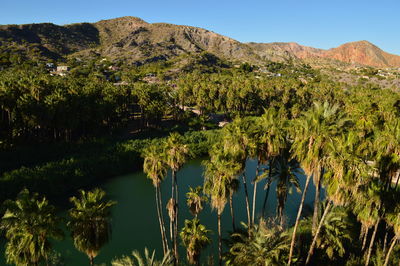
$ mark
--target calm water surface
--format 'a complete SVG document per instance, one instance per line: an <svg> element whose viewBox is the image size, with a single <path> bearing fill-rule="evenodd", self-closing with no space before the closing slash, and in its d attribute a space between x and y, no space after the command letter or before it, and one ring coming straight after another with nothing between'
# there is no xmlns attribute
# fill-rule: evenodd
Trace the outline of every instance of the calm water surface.
<svg viewBox="0 0 400 266"><path fill-rule="evenodd" d="M106 191L109 198L118 202L112 209L112 239L107 245L103 247L100 253L95 259L96 265L111 265L111 260L122 255L130 255L133 250L138 249L143 255L143 251L146 246L151 250L155 249L158 256L162 255L162 248L156 211L154 189L150 180L141 172L131 174L113 178L101 186ZM203 184L203 167L200 160L193 160L185 165L178 174L180 216L179 221L180 227L184 224L184 220L193 218L186 206L185 193L189 190L189 186L195 187ZM62 256L64 265L88 265L88 260L86 256L75 249L72 241L68 235L63 241L54 243L54 247ZM213 231L212 238L213 242L202 256L204 260L211 253L217 254L217 223L216 214L207 205L199 216L200 222ZM242 186L234 199L235 215L237 226L243 221L247 221L244 197L244 190ZM285 209L288 219L293 222L295 218L301 195L294 193L289 195ZM267 208L268 216L275 216L276 202L275 184L270 190ZM229 207L227 204L222 217L222 225L227 237L227 231L232 229ZM163 204L165 205L171 193L171 184L170 175L162 185ZM254 160L247 161L246 173L249 185L254 177L256 164ZM260 213L265 193L263 189L265 183L261 182L258 186L257 199L257 208ZM315 188L310 186L306 199L305 211L310 210L314 198ZM185 258L184 248L180 247L180 257ZM165 209L164 214L167 230L169 223ZM300 182L303 188L306 178L301 177ZM251 198L253 188L249 186L249 193ZM1 264L5 265L3 260Z"/></svg>

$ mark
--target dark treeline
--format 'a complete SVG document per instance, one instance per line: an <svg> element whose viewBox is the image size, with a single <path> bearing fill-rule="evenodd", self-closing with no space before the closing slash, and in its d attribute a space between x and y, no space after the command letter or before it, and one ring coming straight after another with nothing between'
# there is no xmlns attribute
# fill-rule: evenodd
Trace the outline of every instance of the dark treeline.
<svg viewBox="0 0 400 266"><path fill-rule="evenodd" d="M134 119L135 112L140 112L150 120L150 112L155 119L161 116L165 107L162 103L166 99L165 92L161 88L144 84L140 84L133 86L117 86L99 77L78 78L73 76L63 77L53 77L48 74L37 71L11 71L0 71L1 113L1 135L3 139L34 141L52 140L57 141L62 140L66 141L75 140L83 137L104 134L127 125L128 121Z"/></svg>
<svg viewBox="0 0 400 266"><path fill-rule="evenodd" d="M32 191L38 192L50 198L63 201L66 196L70 195L78 189L86 188L90 188L109 178L139 170L142 164L141 151L150 144L159 142L161 138L130 140L114 142L107 142L94 146L89 146L85 152L80 152L70 156L66 156L61 159L47 162L29 167L22 167L3 173L0 179L0 199L3 200L14 197L22 188L28 188ZM200 132L189 132L184 135L184 140L189 146L191 151L190 156L193 158L207 155L209 146L216 142L219 137L218 131L202 131Z"/></svg>

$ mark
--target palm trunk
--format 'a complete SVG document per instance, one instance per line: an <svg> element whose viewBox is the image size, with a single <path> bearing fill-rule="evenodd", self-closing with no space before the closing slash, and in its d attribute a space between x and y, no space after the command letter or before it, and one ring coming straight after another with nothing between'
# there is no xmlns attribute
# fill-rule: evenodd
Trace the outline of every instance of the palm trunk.
<svg viewBox="0 0 400 266"><path fill-rule="evenodd" d="M360 250L364 251L364 249L365 249L368 236L369 232L369 228L367 227L365 232L364 235L362 247L362 249Z"/></svg>
<svg viewBox="0 0 400 266"><path fill-rule="evenodd" d="M173 251L175 262L176 260L175 247L175 243L176 241L174 232L175 224L175 206L173 206L174 212L172 219L170 216L170 231L171 243ZM176 172L172 171L172 177L171 192L171 196L173 204L176 204L175 197L175 173Z"/></svg>
<svg viewBox="0 0 400 266"><path fill-rule="evenodd" d="M254 182L253 193L252 210L252 224L254 224L255 216L256 201L257 185L258 184L257 180L259 173L260 162L259 159L257 165L256 169L256 173Z"/></svg>
<svg viewBox="0 0 400 266"><path fill-rule="evenodd" d="M297 229L300 219L307 191L310 182L311 176L312 175L307 176L307 177L305 185L300 204L297 215L295 225L293 230L290 248L288 263L289 266L291 265L294 247L296 234Z"/></svg>
<svg viewBox="0 0 400 266"><path fill-rule="evenodd" d="M159 201L160 211L161 214L162 228L164 236L164 240L167 251L168 253L169 249L168 240L165 225L165 223L162 206L162 195L161 188L158 190L159 194L159 198L158 196Z"/></svg>
<svg viewBox="0 0 400 266"><path fill-rule="evenodd" d="M389 262L390 256L391 253L397 241L397 237L395 235L392 240L392 242L389 249L385 259L384 266L387 266Z"/></svg>
<svg viewBox="0 0 400 266"><path fill-rule="evenodd" d="M218 249L219 255L218 253L219 259L219 265L222 266L222 242L221 225L221 214L219 211L217 215L218 223Z"/></svg>
<svg viewBox="0 0 400 266"><path fill-rule="evenodd" d="M94 260L93 256L89 256L90 264L92 266L94 265Z"/></svg>
<svg viewBox="0 0 400 266"><path fill-rule="evenodd" d="M262 217L265 218L265 213L268 199L270 188L271 183L270 179L266 182L268 182L267 185L267 189L264 200L263 204L262 213Z"/></svg>
<svg viewBox="0 0 400 266"><path fill-rule="evenodd" d="M395 190L396 190L400 179L400 171L399 169L396 173L396 182L393 188Z"/></svg>
<svg viewBox="0 0 400 266"><path fill-rule="evenodd" d="M178 245L178 204L178 188L176 172L174 170L173 172L173 176L175 188L175 207L174 230L174 253L177 264L178 266L179 264Z"/></svg>
<svg viewBox="0 0 400 266"><path fill-rule="evenodd" d="M155 188L156 201L156 205L158 217L158 218L160 229L162 241L163 249L164 256L165 255L167 251L165 243L165 237L163 229L162 220L162 216L159 203L159 192L160 188L158 184Z"/></svg>
<svg viewBox="0 0 400 266"><path fill-rule="evenodd" d="M247 218L249 227L249 229L251 225L250 208L249 199L247 187L246 178L245 173L243 173L242 178L243 183L245 192L246 209L247 213Z"/></svg>
<svg viewBox="0 0 400 266"><path fill-rule="evenodd" d="M320 232L324 221L332 205L330 201L329 200L322 216L317 229L314 236L313 240L308 253L306 261L306 265L308 264L313 254L314 250L317 240L318 236Z"/></svg>
<svg viewBox="0 0 400 266"><path fill-rule="evenodd" d="M389 231L389 226L390 225L386 224L385 233L383 247L383 254L387 253L386 252L387 246L387 242Z"/></svg>
<svg viewBox="0 0 400 266"><path fill-rule="evenodd" d="M318 225L318 214L320 198L321 179L321 176L319 176L317 181L316 179L315 189L316 188L315 194L314 207L312 222L312 233L314 236Z"/></svg>
<svg viewBox="0 0 400 266"><path fill-rule="evenodd" d="M272 165L272 160L269 160L269 170L267 184L267 189L264 200L262 210L262 217L265 218L265 215L266 207L268 199L270 187L272 180L271 182Z"/></svg>
<svg viewBox="0 0 400 266"><path fill-rule="evenodd" d="M283 211L284 207L280 205L279 205L277 210L279 222L279 224L281 227L282 228L283 228L284 222L283 215Z"/></svg>
<svg viewBox="0 0 400 266"><path fill-rule="evenodd" d="M368 250L368 252L366 260L365 266L368 266L369 264L370 258L372 251L373 246L375 239L375 238L378 228L380 220L379 217L374 227L374 229L373 233L371 237L370 244Z"/></svg>
<svg viewBox="0 0 400 266"><path fill-rule="evenodd" d="M232 222L232 227L233 231L236 231L235 222L234 210L233 205L233 196L231 192L229 199L230 210Z"/></svg>
<svg viewBox="0 0 400 266"><path fill-rule="evenodd" d="M169 225L170 229L170 235L171 243L172 249L174 245L174 241L173 226L173 222L171 218L170 221L170 227Z"/></svg>

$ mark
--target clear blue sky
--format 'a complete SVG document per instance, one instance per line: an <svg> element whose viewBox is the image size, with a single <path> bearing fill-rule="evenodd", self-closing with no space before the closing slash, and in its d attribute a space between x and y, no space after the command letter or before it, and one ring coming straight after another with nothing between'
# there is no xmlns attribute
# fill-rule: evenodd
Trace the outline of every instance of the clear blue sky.
<svg viewBox="0 0 400 266"><path fill-rule="evenodd" d="M0 0L0 24L23 24L28 23L51 22L57 24L66 24L78 22L90 22L123 16L137 16L148 22L164 22L202 27L244 42L272 42L277 41L288 42L293 41L301 44L325 49L335 47L346 42L362 40L367 40L377 45L386 51L400 55L400 0L292 0L260 1L246 0L242 1L210 0L197 1L189 0L94 0Z"/></svg>

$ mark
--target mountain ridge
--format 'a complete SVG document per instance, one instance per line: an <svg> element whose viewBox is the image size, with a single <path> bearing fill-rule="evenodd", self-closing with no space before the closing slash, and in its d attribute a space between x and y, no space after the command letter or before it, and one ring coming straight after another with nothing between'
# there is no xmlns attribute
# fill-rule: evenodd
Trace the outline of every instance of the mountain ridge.
<svg viewBox="0 0 400 266"><path fill-rule="evenodd" d="M19 52L29 58L32 53L58 60L71 55L84 56L92 54L131 61L149 61L164 60L182 54L208 52L225 59L253 63L262 63L268 61L287 61L306 62L314 60L325 60L338 61L353 65L365 65L377 67L400 67L400 56L387 53L375 45L367 41L350 42L327 50L301 45L295 42L285 43L281 42L265 43L242 43L229 37L198 27L165 23L149 23L138 17L125 16L119 18L102 20L92 23L77 23L62 25L58 25L50 23L40 23L16 25L0 25L0 51L11 53Z"/></svg>

